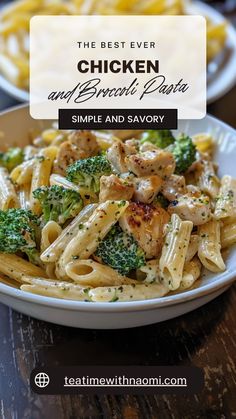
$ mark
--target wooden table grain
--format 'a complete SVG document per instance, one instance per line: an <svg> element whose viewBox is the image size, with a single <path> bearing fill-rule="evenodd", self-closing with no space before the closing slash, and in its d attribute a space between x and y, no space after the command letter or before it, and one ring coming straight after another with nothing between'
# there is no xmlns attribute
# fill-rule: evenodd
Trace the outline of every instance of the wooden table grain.
<svg viewBox="0 0 236 419"><path fill-rule="evenodd" d="M0 419L91 419L95 418L154 419L219 419L236 418L236 285L233 285L228 291L203 307L178 318L161 323L135 329L101 331L77 329L58 326L30 318L14 311L4 305L0 305ZM166 395L144 396L107 396L40 396L31 392L29 385L30 371L37 366L78 365L90 365L193 365L204 369L205 385L201 393L190 396ZM236 128L236 87L208 108L209 112ZM0 91L0 110L17 103ZM236 20L236 12L232 16ZM219 2L220 7L224 2Z"/></svg>
<svg viewBox="0 0 236 419"><path fill-rule="evenodd" d="M150 326L123 330L109 330L103 331L76 329L54 325L33 319L13 311L6 306L0 305L0 392L1 404L0 411L3 419L39 419L43 418L60 419L92 418L159 419L191 419L196 418L219 419L236 417L236 329L235 325L236 311L236 286L232 286L228 291L207 305L179 318ZM29 375L34 366L81 365L91 365L193 365L203 369L205 378L205 386L202 392L193 396L164 395L146 396L112 396L108 395L100 396L41 396L31 393L29 386Z"/></svg>

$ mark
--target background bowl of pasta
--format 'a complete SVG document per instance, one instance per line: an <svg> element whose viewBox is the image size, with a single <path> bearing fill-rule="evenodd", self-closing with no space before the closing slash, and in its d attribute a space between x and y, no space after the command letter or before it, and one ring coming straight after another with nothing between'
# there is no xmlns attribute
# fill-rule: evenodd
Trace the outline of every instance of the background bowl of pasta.
<svg viewBox="0 0 236 419"><path fill-rule="evenodd" d="M32 120L28 106L21 106L4 112L0 116L2 147L0 174L0 249L0 301L27 315L59 324L76 327L109 329L134 327L162 321L181 315L203 305L225 291L235 279L236 261L234 245L236 241L235 191L236 187L236 169L235 165L236 135L234 130L220 121L209 116L199 121L179 121L179 133L185 133L184 137L173 131L173 136L185 141L193 141L201 160L201 175L198 179L198 186L193 185L192 177L199 169L199 162L194 162L185 174L186 187L173 202L170 196L176 184L168 184L170 178L178 180L177 188L182 188L183 175L165 175L160 193L156 196L155 209L159 225L163 224L163 240L161 254L155 261L151 255L153 247L148 247L148 221L152 214L145 213L141 238L137 236L135 229L131 232L149 255L145 264L140 263L142 256L129 235L124 258L107 258L109 246L120 244L121 227L113 233L112 226L117 226L118 220L122 228L128 219L125 215L126 211L135 209L134 216L151 207L139 201L147 198L148 187L146 182L144 190L140 190L140 177L137 185L138 203L128 200L130 178L108 174L103 177L103 187L100 180L100 203L94 195L83 194L83 189L61 174L53 173L51 158L58 164L58 152L64 150L68 159L68 136L78 140L78 132L59 132L51 121ZM39 202L43 195L31 195L30 189L38 187L38 181L52 189L53 193L63 184L65 189L80 192L85 206L77 209L77 213L71 221L49 221L41 227L40 258L45 264L40 267L29 237L34 218L30 218L30 226L23 226L24 242L8 241L10 232L19 233L19 225L27 221L21 213L12 231L12 213L30 208L37 216L48 217L47 206L41 216ZM79 141L96 139L103 152L99 157L104 167L104 153L116 165L115 153L116 147L132 147L141 141L144 155L152 158L156 151L143 132L87 132L85 137L79 136ZM107 180L114 182L115 178L123 187L124 199L101 197L107 190ZM126 268L132 258L137 267L136 274L121 274L117 269L117 263ZM20 149L24 149L24 161L13 167L6 166L18 159ZM166 220L163 197L169 201L170 219ZM158 158L170 158L170 151L158 149ZM82 158L71 165L69 170L74 176L78 163L87 160ZM13 156L8 154L8 147L19 147ZM161 178L164 170L170 170L171 164L166 164L159 174ZM215 173L216 166L209 157L212 153L218 168L217 177ZM133 164L133 153L128 156L127 164ZM167 131L160 141L170 141ZM123 143L123 137L128 137L137 138ZM7 224L3 229L5 213L8 213ZM17 245L22 247L14 254L12 248ZM110 192L116 191L116 184L112 182ZM105 244L105 260L102 251L101 243ZM195 192L199 186L204 195ZM118 247L118 251L124 251L124 247ZM97 191L96 181L92 187ZM152 180L158 180L157 174ZM192 214L191 208L196 205Z"/></svg>
<svg viewBox="0 0 236 419"><path fill-rule="evenodd" d="M35 1L27 0L13 2L3 7L0 13L0 87L12 96L21 101L29 101L29 24L30 18L35 15L84 14L108 14L112 15L121 14L160 14L167 15L198 14L207 17L207 49L208 71L208 103L212 102L230 90L235 83L236 49L236 32L232 25L218 12L206 4L193 0L158 0L150 2L135 0L130 3L125 0L102 0L98 1L76 0L41 0Z"/></svg>

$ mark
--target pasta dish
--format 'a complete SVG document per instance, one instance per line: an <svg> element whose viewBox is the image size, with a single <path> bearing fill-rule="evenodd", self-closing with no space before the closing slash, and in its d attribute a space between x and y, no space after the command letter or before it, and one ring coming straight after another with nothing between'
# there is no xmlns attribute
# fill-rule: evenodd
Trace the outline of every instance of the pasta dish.
<svg viewBox="0 0 236 419"><path fill-rule="evenodd" d="M114 15L118 14L161 15L179 15L188 14L188 0L93 0L18 0L3 8L0 14L0 71L7 80L21 89L28 90L29 86L29 25L31 17L35 15L76 15L97 14ZM227 34L226 23L217 24L207 19L207 56L208 62L212 61L223 49L226 42Z"/></svg>
<svg viewBox="0 0 236 419"><path fill-rule="evenodd" d="M203 267L212 272L223 272L226 268L221 252L236 242L236 180L226 174L219 180L216 165L213 161L214 140L208 133L200 133L191 137L186 134L174 135L170 130L126 131L60 131L54 125L33 137L31 143L23 148L15 147L4 150L0 153L0 266L1 280L11 284L18 283L21 290L37 294L65 299L98 302L130 301L161 297L171 292L179 292L190 288L200 276Z"/></svg>

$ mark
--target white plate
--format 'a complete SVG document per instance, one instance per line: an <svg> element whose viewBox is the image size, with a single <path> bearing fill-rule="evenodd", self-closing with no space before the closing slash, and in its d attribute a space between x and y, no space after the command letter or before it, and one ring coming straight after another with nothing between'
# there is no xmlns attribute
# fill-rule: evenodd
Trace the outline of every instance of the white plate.
<svg viewBox="0 0 236 419"><path fill-rule="evenodd" d="M227 41L225 47L220 55L209 64L207 94L207 100L208 104L214 102L228 92L236 83L236 31L231 23L227 22ZM196 1L189 4L187 8L189 14L199 14L207 17L214 23L221 24L219 23L225 22L225 17L212 7L204 3Z"/></svg>
<svg viewBox="0 0 236 419"><path fill-rule="evenodd" d="M220 55L210 64L208 78L208 83L207 100L208 104L213 102L221 97L231 89L236 82L236 32L233 26L228 22L227 34L228 34L226 46ZM225 18L213 8L199 1L188 3L186 7L189 14L193 14L202 15L210 18L214 23L221 23L225 21ZM0 76L0 87L11 96L20 101L24 102L29 101L29 95L28 91L18 88L1 75Z"/></svg>
<svg viewBox="0 0 236 419"><path fill-rule="evenodd" d="M20 89L9 81L2 75L0 73L0 88L12 97L22 102L28 102L29 100L29 95L28 91Z"/></svg>
<svg viewBox="0 0 236 419"><path fill-rule="evenodd" d="M100 329L110 329L134 327L158 322L175 317L193 310L211 300L226 290L233 281L236 273L236 256L235 249L231 249L226 261L227 271L220 274L204 274L203 278L196 283L196 288L182 293L169 295L165 297L157 299L142 301L106 303L92 303L62 300L30 294L0 283L0 301L25 314L44 320L67 326ZM229 174L236 177L236 166L235 162L236 150L236 131L218 120L209 116L199 121L179 121L179 131L187 133L191 135L200 132L209 132L217 139L217 145L215 159L219 163L220 175ZM40 129L48 127L50 122L34 120L30 117L28 107L22 106L0 114L0 123L1 131L5 132L4 143L23 145L27 144L28 133L32 129Z"/></svg>

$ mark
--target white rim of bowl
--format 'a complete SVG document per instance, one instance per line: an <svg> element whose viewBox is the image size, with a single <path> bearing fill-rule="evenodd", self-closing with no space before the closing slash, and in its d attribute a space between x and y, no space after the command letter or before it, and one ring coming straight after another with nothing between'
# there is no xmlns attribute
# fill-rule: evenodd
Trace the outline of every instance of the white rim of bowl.
<svg viewBox="0 0 236 419"><path fill-rule="evenodd" d="M150 310L167 306L180 304L189 301L208 295L224 287L225 288L235 281L236 272L225 271L216 282L212 282L208 284L200 286L191 290L182 292L178 294L170 295L163 297L145 300L131 301L110 303L112 302L90 302L71 300L67 300L33 294L15 288L0 282L0 293L8 296L14 298L31 303L35 303L39 305L48 306L65 310L74 310L86 312L118 312L141 311ZM215 124L220 125L221 127L234 135L236 140L236 132L233 128L221 121L211 115L207 115L206 118L210 120ZM0 117L12 113L29 108L27 103L22 105L13 107L0 113Z"/></svg>

